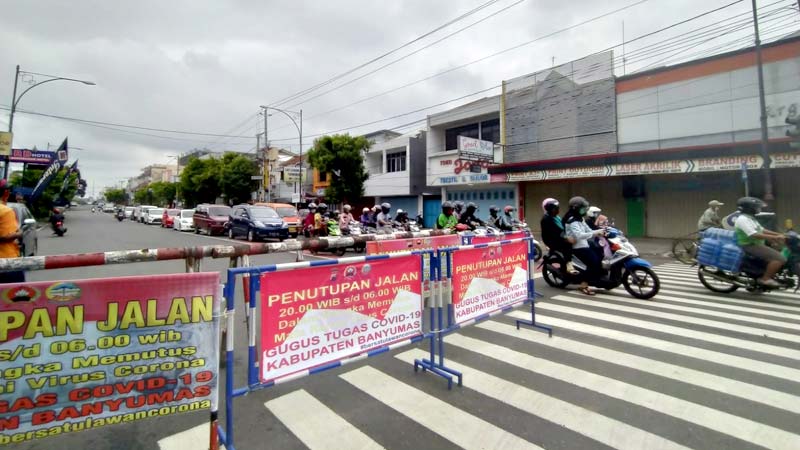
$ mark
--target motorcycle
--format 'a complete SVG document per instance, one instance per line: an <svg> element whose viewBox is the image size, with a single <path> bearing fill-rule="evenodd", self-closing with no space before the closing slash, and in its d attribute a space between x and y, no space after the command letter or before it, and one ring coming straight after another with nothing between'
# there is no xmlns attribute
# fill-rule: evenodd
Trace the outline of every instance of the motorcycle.
<svg viewBox="0 0 800 450"><path fill-rule="evenodd" d="M410 220L404 223L396 221L393 222L392 227L392 232L419 232L420 228L415 220Z"/></svg>
<svg viewBox="0 0 800 450"><path fill-rule="evenodd" d="M351 237L360 236L365 234L362 228L362 224L357 221L351 221L348 227L343 234L346 236L353 236ZM365 251L366 245L362 243L354 245L354 249L355 253L361 253Z"/></svg>
<svg viewBox="0 0 800 450"><path fill-rule="evenodd" d="M67 230L64 226L63 221L64 220L57 220L52 224L52 228L55 234L59 237L63 237Z"/></svg>
<svg viewBox="0 0 800 450"><path fill-rule="evenodd" d="M782 252L788 261L774 278L782 286L778 287L772 287L761 285L758 281L764 274L766 264L761 260L744 253L734 240L734 232L711 228L704 232L697 257L698 263L698 277L702 285L713 292L724 293L732 293L741 287L752 293L763 293L775 290L786 290L794 288L795 293L800 288L796 277L800 276L800 235L792 230L786 233L786 246Z"/></svg>
<svg viewBox="0 0 800 450"><path fill-rule="evenodd" d="M629 294L640 299L648 299L654 297L660 291L660 281L650 263L640 258L636 249L618 229L608 228L606 236L603 238L604 258L601 265L606 274L591 286L608 290L614 289L622 285ZM588 267L574 255L572 259L573 266L577 270L578 274L570 274L566 269L566 261L561 253L551 250L543 259L540 265L542 272L542 276L547 284L553 287L564 289L570 284L578 284L584 279L583 275Z"/></svg>
<svg viewBox="0 0 800 450"><path fill-rule="evenodd" d="M94 213L96 212L96 208L92 207L91 212Z"/></svg>
<svg viewBox="0 0 800 450"><path fill-rule="evenodd" d="M116 213L116 217L119 222L122 222L124 219L125 218L124 211L119 211Z"/></svg>

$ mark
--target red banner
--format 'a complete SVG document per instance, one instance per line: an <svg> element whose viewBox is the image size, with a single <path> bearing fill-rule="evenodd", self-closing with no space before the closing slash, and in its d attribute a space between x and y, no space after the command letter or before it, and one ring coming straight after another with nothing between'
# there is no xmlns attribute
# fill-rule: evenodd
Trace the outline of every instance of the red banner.
<svg viewBox="0 0 800 450"><path fill-rule="evenodd" d="M371 255L376 254L381 254L440 248L449 247L453 247L461 245L460 235L455 234L448 235L403 239L399 239L372 241L367 241L367 254Z"/></svg>
<svg viewBox="0 0 800 450"><path fill-rule="evenodd" d="M170 275L11 284L3 285L0 291L0 446L113 424L210 408L215 399L218 368L219 275L215 272Z"/></svg>
<svg viewBox="0 0 800 450"><path fill-rule="evenodd" d="M499 235L494 235L476 236L472 237L471 244L479 244L504 240L520 239L522 238L529 237L525 231L513 231L515 232L510 232Z"/></svg>
<svg viewBox="0 0 800 450"><path fill-rule="evenodd" d="M528 261L527 242L522 241L502 245L482 248L453 251L453 270L452 277L454 314L457 323L461 323L506 307L528 298L527 286L528 276Z"/></svg>
<svg viewBox="0 0 800 450"><path fill-rule="evenodd" d="M411 255L391 259L359 263L305 268L288 271L263 273L261 280L261 305L262 315L261 338L261 380L266 382L417 336L422 335L421 256Z"/></svg>

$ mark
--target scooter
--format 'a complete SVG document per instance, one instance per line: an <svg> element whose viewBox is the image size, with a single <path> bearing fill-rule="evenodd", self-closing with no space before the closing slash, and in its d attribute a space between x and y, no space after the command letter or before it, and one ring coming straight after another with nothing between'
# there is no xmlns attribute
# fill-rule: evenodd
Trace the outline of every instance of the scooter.
<svg viewBox="0 0 800 450"><path fill-rule="evenodd" d="M704 234L698 252L698 277L702 285L713 292L724 293L732 293L741 287L752 293L762 293L777 290L786 290L794 288L795 293L800 287L797 283L796 278L800 273L800 235L792 230L786 233L786 245L782 253L787 258L787 262L774 278L782 286L778 287L768 287L757 282L763 276L766 266L763 261L743 253L733 239L731 230L727 232L717 229L709 229ZM714 249L709 249L709 242L713 238L721 243L721 251L716 255L708 255Z"/></svg>
<svg viewBox="0 0 800 450"><path fill-rule="evenodd" d="M59 237L63 237L67 230L64 226L63 221L64 220L57 220L52 224L52 228L55 234Z"/></svg>
<svg viewBox="0 0 800 450"><path fill-rule="evenodd" d="M124 213L123 211L119 211L116 213L116 217L119 222L122 222L124 219L125 218Z"/></svg>
<svg viewBox="0 0 800 450"><path fill-rule="evenodd" d="M360 236L364 234L361 223L356 221L351 221L347 229L343 234L347 236ZM357 244L353 247L355 253L360 253L365 252L366 244Z"/></svg>
<svg viewBox="0 0 800 450"><path fill-rule="evenodd" d="M602 262L605 275L591 286L609 290L615 289L621 285L634 297L641 299L648 299L654 297L660 291L660 281L651 264L640 257L636 249L618 229L608 227L603 246L607 245L606 257ZM571 284L577 284L583 281L587 266L574 255L571 261L578 274L570 274L566 269L566 263L562 254L556 251L551 250L543 259L541 264L542 276L547 284L553 287L564 289Z"/></svg>

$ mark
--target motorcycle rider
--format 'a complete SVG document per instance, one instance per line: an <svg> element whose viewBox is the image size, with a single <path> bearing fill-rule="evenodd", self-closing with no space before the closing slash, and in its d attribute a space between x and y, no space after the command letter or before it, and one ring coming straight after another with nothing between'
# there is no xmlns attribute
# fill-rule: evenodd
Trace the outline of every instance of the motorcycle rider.
<svg viewBox="0 0 800 450"><path fill-rule="evenodd" d="M513 231L513 225L516 220L512 214L515 210L514 206L508 205L504 207L504 215L500 217L497 223L497 228L501 231Z"/></svg>
<svg viewBox="0 0 800 450"><path fill-rule="evenodd" d="M500 210L499 209L496 205L491 205L489 209L490 215L490 216L487 220L487 225L496 228L498 228L498 222L500 218L498 214Z"/></svg>
<svg viewBox="0 0 800 450"><path fill-rule="evenodd" d="M709 208L706 209L698 221L698 231L703 231L709 228L722 228L722 221L718 214L721 206L725 205L717 200L713 200L708 203Z"/></svg>
<svg viewBox="0 0 800 450"><path fill-rule="evenodd" d="M409 220L408 213L402 209L398 209L396 213L395 219L395 223L396 222L404 226L408 224Z"/></svg>
<svg viewBox="0 0 800 450"><path fill-rule="evenodd" d="M326 214L324 219L325 225L325 231L328 236L341 236L341 230L339 224L340 214L338 210L333 210Z"/></svg>
<svg viewBox="0 0 800 450"><path fill-rule="evenodd" d="M61 222L63 227L64 220L64 216L61 212L57 207L52 207L51 214L49 219L52 228L54 232L57 227L56 223ZM66 231L66 228L63 230Z"/></svg>
<svg viewBox="0 0 800 450"><path fill-rule="evenodd" d="M391 207L391 203L385 202L380 205L380 212L376 217L377 226L381 227L392 226L392 218L390 213Z"/></svg>
<svg viewBox="0 0 800 450"><path fill-rule="evenodd" d="M588 209L586 218L585 220L587 224L592 230L596 230L600 228L598 224L597 225L597 220L600 215L602 211L599 207L594 206L590 206Z"/></svg>
<svg viewBox="0 0 800 450"><path fill-rule="evenodd" d="M595 295L593 291L589 288L589 284L596 282L603 274L601 260L597 252L590 247L589 240L597 236L605 235L605 230L601 229L597 230L592 230L586 223L584 218L588 212L589 203L584 197L576 196L569 200L569 209L565 215L563 220L565 224L566 235L574 239L572 247L573 254L579 258L587 267L584 280L580 286L580 292L590 296Z"/></svg>
<svg viewBox="0 0 800 450"><path fill-rule="evenodd" d="M563 255L566 265L567 271L571 274L575 274L576 272L571 261L572 257L572 243L575 242L567 238L566 231L560 216L560 204L557 199L552 198L548 198L543 201L542 206L544 214L540 222L542 237L545 244L552 251L556 251Z"/></svg>
<svg viewBox="0 0 800 450"><path fill-rule="evenodd" d="M327 214L328 206L324 203L320 203L317 207L317 212L314 219L314 229L317 236L327 236Z"/></svg>
<svg viewBox="0 0 800 450"><path fill-rule="evenodd" d="M475 214L477 212L478 208L476 204L471 201L466 207L465 211L459 216L458 222L466 225L472 230L476 230L476 224L480 226L485 226L486 224L483 220L479 219Z"/></svg>
<svg viewBox="0 0 800 450"><path fill-rule="evenodd" d="M449 201L445 201L442 205L442 213L438 217L435 225L436 229L449 229L451 230L455 228L458 222L454 212L454 205Z"/></svg>
<svg viewBox="0 0 800 450"><path fill-rule="evenodd" d="M339 228L342 233L349 231L350 223L354 221L353 213L352 215L351 211L352 207L348 204L343 205L343 211L339 218Z"/></svg>
<svg viewBox="0 0 800 450"><path fill-rule="evenodd" d="M455 201L454 204L454 213L458 221L459 218L460 220L460 217L463 211L464 207L465 206L463 201Z"/></svg>
<svg viewBox="0 0 800 450"><path fill-rule="evenodd" d="M371 209L365 206L362 210L362 214L360 218L361 225L365 228L372 226L374 226L373 223L372 218Z"/></svg>
<svg viewBox="0 0 800 450"><path fill-rule="evenodd" d="M315 220L317 208L316 204L312 202L308 204L309 213L304 217L303 222L303 227L304 235L310 237L313 233L315 229Z"/></svg>
<svg viewBox="0 0 800 450"><path fill-rule="evenodd" d="M737 202L737 207L741 213L735 222L735 234L737 243L745 253L762 261L767 264L764 275L757 282L762 285L774 288L781 287L780 283L773 278L787 262L786 258L778 251L766 245L766 240L783 244L787 240L782 234L765 229L754 217L767 205L756 197L742 197Z"/></svg>

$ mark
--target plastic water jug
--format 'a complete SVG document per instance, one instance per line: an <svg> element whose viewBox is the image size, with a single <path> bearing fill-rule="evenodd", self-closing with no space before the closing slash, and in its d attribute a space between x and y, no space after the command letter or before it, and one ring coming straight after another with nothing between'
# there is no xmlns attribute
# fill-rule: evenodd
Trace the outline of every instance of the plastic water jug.
<svg viewBox="0 0 800 450"><path fill-rule="evenodd" d="M734 272L739 270L743 257L744 253L740 247L733 243L728 243L722 246L718 261L717 267L723 270Z"/></svg>
<svg viewBox="0 0 800 450"><path fill-rule="evenodd" d="M710 266L716 266L724 243L718 239L706 237L704 237L698 250L697 259L700 264Z"/></svg>

